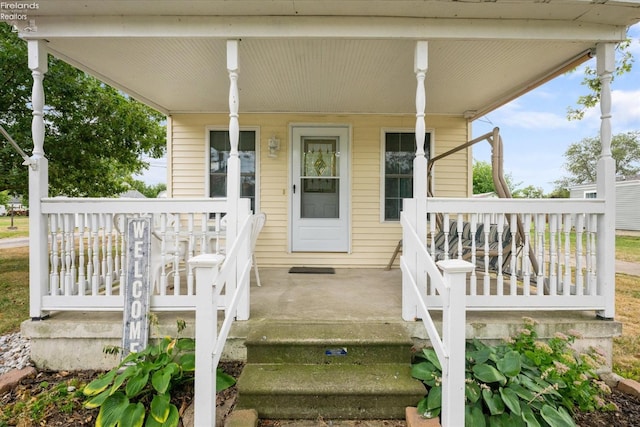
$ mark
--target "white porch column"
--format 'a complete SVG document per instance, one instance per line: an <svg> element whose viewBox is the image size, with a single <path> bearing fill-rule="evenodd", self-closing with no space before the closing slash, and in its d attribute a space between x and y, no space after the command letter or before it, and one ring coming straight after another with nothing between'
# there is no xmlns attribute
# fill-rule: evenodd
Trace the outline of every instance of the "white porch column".
<svg viewBox="0 0 640 427"><path fill-rule="evenodd" d="M598 219L597 229L598 233L597 255L597 284L599 293L605 297L606 303L606 309L597 313L601 317L611 319L615 317L615 213L616 209L615 178L615 162L611 154L611 142L612 138L611 121L611 86L612 74L615 69L615 45L611 43L602 43L597 45L596 53L597 57L597 71L601 84L601 96L600 100L601 120L600 138L602 149L597 168L597 197L605 200L605 214Z"/></svg>
<svg viewBox="0 0 640 427"><path fill-rule="evenodd" d="M230 156L227 162L227 198L229 210L229 214L227 220L227 246L232 244L237 232L237 206L240 195L240 162L238 153L239 133L239 124L238 117L239 103L238 86L237 82L238 78L238 40L229 40L227 43L227 68L230 82L229 93L229 118Z"/></svg>
<svg viewBox="0 0 640 427"><path fill-rule="evenodd" d="M227 163L227 204L228 210L227 217L226 242L227 248L231 248L237 238L238 226L238 219L240 195L240 161L238 152L239 136L239 128L238 113L239 109L238 78L238 50L239 40L227 40L227 68L230 82L229 91L229 122L230 154ZM226 294L231 296L235 292L237 285L237 276L235 275L228 279L226 286ZM237 264L235 269L237 272Z"/></svg>
<svg viewBox="0 0 640 427"><path fill-rule="evenodd" d="M416 42L414 71L416 75L417 84L416 93L416 123L415 127L416 149L416 156L414 160L414 170L413 197L421 199L426 198L427 194L427 160L425 156L424 146L426 125L425 124L425 110L426 106L425 81L426 72L428 67L428 42L423 41Z"/></svg>
<svg viewBox="0 0 640 427"><path fill-rule="evenodd" d="M48 285L48 244L47 217L41 214L41 199L48 196L48 161L45 156L44 147L45 126L43 114L45 99L43 84L44 76L48 69L47 53L44 40L28 40L28 65L32 72L33 79L32 96L32 135L34 147L31 158L35 165L29 168L29 203L30 219L29 223L30 243L29 268L30 298L30 318L39 319L43 317L42 306L42 296L47 293Z"/></svg>
<svg viewBox="0 0 640 427"><path fill-rule="evenodd" d="M425 78L428 65L428 42L424 41L416 42L414 61L414 71L416 75L417 84L416 93L416 123L415 128L416 150L416 155L413 162L413 197L416 201L416 215L417 219L415 227L421 243L426 247L427 227L427 162L424 149L426 127L425 122L426 95L425 90ZM418 275L417 280L417 284L422 294L426 295L427 288L426 279L426 275Z"/></svg>

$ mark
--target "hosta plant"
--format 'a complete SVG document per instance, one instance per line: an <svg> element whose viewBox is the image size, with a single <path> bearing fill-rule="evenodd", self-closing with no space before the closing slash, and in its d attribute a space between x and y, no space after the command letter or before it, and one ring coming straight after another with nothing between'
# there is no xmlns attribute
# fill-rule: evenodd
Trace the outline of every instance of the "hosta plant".
<svg viewBox="0 0 640 427"><path fill-rule="evenodd" d="M100 408L96 421L96 427L110 427L114 426L127 427L178 427L179 415L177 407L171 403L171 393L177 386L194 381L195 368L195 343L193 339L165 337L156 344L149 346L140 352L128 354L117 367L88 384L83 391L88 398L85 404L86 408ZM232 386L236 381L218 368L216 390L220 391Z"/></svg>
<svg viewBox="0 0 640 427"><path fill-rule="evenodd" d="M575 427L571 414L577 408L586 411L615 409L612 404L607 404L602 397L611 391L596 375L596 369L606 361L597 350L592 349L582 354L570 348L578 335L574 333L563 334L559 333L548 341L540 341L535 330L535 321L526 317L524 326L517 335L496 346L490 346L476 340L468 342L466 352L465 425L469 427L497 426L532 427L544 426L559 427ZM418 403L418 412L428 418L438 417L441 411L442 379L442 370L434 349L424 349L417 357L412 369L413 376L423 381L429 393Z"/></svg>

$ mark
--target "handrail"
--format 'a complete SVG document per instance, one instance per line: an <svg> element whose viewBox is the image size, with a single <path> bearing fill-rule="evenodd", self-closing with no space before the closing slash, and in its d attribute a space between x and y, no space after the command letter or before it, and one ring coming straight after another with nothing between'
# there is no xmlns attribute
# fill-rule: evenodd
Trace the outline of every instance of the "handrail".
<svg viewBox="0 0 640 427"><path fill-rule="evenodd" d="M471 263L459 259L442 261L436 264L428 253L425 243L418 234L415 226L421 219L417 212L417 199L405 199L401 219L405 249L399 263L403 273L403 305L409 301L414 305L416 314L422 321L442 368L442 426L447 427L456 427L464 424L465 413L459 409L464 407L465 391L465 334L459 332L465 330L466 320L465 295L466 291L466 275L474 268ZM426 291L417 278L423 277L426 272L430 280L430 284L440 295L443 300L442 334L441 338L431 317L427 306ZM442 276L438 270L439 266L444 271ZM403 306L403 316L407 315Z"/></svg>
<svg viewBox="0 0 640 427"><path fill-rule="evenodd" d="M1 124L0 127L0 132L6 139L14 148L23 159L24 160L23 165L30 165L34 171L37 163L24 152L10 135L4 128Z"/></svg>
<svg viewBox="0 0 640 427"><path fill-rule="evenodd" d="M239 211L239 218L242 222L238 233L226 255L202 254L190 259L189 264L195 271L198 297L196 305L196 372L194 400L195 404L194 425L216 425L216 370L230 330L241 303L248 304L248 296L249 276L252 264L250 237L254 221L247 202ZM218 330L218 299L224 287L228 304L224 306L225 315L222 324Z"/></svg>
<svg viewBox="0 0 640 427"><path fill-rule="evenodd" d="M239 268L240 274L239 284L225 310L225 317L219 332L216 346L214 350L214 366L217 366L229 332L235 317L235 313L239 304L240 296L245 290L244 288L249 281L247 279L251 269L251 256L249 256L245 264ZM222 265L216 283L226 283L228 279L232 274L236 274L236 270L234 264L237 260L238 253L242 245L246 243L250 237L253 221L253 216L248 216L242 225L237 238L228 252Z"/></svg>

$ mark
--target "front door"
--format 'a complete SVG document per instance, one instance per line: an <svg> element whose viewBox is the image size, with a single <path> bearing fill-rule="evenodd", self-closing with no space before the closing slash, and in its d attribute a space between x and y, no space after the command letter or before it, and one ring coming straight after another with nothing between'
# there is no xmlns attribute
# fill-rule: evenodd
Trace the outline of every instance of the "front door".
<svg viewBox="0 0 640 427"><path fill-rule="evenodd" d="M291 251L320 252L349 252L349 185L348 176L349 154L349 127L323 127L293 126L292 131L292 178L291 201L292 206L291 225Z"/></svg>

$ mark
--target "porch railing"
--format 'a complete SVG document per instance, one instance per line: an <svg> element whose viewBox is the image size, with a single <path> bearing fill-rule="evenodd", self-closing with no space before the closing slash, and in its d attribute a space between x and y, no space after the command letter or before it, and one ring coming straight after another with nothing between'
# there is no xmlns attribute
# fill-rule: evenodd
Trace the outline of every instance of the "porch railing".
<svg viewBox="0 0 640 427"><path fill-rule="evenodd" d="M225 236L220 218L228 211L226 199L102 199L80 198L44 198L42 202L42 220L45 224L45 234L37 239L37 244L48 246L48 258L45 265L38 266L48 273L43 283L32 285L31 294L31 309L33 314L56 310L117 311L122 309L124 300L120 287L124 280L125 258L126 250L125 246L124 221L127 216L151 217L153 227L150 260L150 274L153 291L151 298L151 309L161 311L195 310L196 301L193 272L185 261L197 254L221 252Z"/></svg>
<svg viewBox="0 0 640 427"><path fill-rule="evenodd" d="M249 244L253 221L247 207L245 216L240 209L238 220L239 228L237 238L225 257L213 254L202 254L189 259L189 265L195 270L198 296L195 315L196 321L196 361L194 426L216 426L216 370L231 327L234 320L247 320L249 316L249 277L252 265L251 249ZM223 290L227 296L227 303L224 307L224 320L218 329L218 314L221 304L219 303Z"/></svg>
<svg viewBox="0 0 640 427"><path fill-rule="evenodd" d="M598 267L608 255L613 262L613 254L598 253L598 222L604 214L604 200L569 200L497 199L477 200L441 198L427 198L427 245L430 256L436 260L461 259L471 262L476 267L470 274L467 289L467 309L475 310L604 310L611 305L615 290L598 277ZM434 284L428 283L426 287L429 307L441 307L444 303Z"/></svg>
<svg viewBox="0 0 640 427"><path fill-rule="evenodd" d="M436 264L428 253L424 240L418 233L419 223L423 221L417 213L416 199L405 199L403 203L403 211L401 215L404 249L400 262L402 277L403 319L409 321L421 319L442 367L442 405L441 418L443 427L464 426L464 412L465 396L465 335L459 331L465 331L466 315L465 298L466 276L473 268L472 264L463 260L455 259L440 261ZM429 312L426 290L426 283L436 291L442 301L442 339L439 334ZM439 266L443 271L444 276L438 271Z"/></svg>

